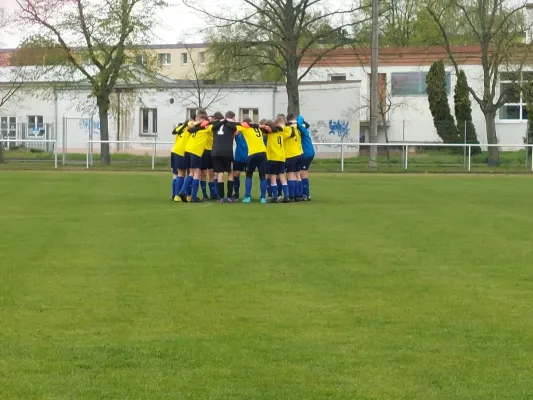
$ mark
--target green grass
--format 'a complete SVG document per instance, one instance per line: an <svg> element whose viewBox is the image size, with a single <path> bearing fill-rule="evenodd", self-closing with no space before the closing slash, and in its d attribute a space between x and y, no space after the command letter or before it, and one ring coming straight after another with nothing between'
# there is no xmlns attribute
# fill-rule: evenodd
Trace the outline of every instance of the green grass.
<svg viewBox="0 0 533 400"><path fill-rule="evenodd" d="M224 400L353 399L533 399L533 275L532 216L533 180L526 176L443 176L325 175L312 177L313 203L264 205L175 204L169 201L170 177L164 174L1 171L0 178L0 399L220 399Z"/></svg>
<svg viewBox="0 0 533 400"><path fill-rule="evenodd" d="M409 154L407 172L468 172L467 162L462 150L456 153L437 150L433 148L419 148L417 152ZM525 150L511 152L500 152L501 165L497 167L487 167L487 152L472 156L471 161L471 171L478 173L495 173L499 172L510 173L522 173L531 172L531 156L526 166L526 155ZM378 159L378 168L370 170L368 166L368 156L362 154L358 157L351 157L350 153L345 153L344 172L380 172L401 173L405 172L401 151L396 150L392 151L388 160L381 147ZM25 169L52 169L54 157L53 153L33 153L24 148L13 151L5 151L6 163L0 165L0 169L14 170ZM147 171L152 169L152 160L151 151L143 155L137 155L121 153L113 154L111 167L104 167L109 170L120 170ZM312 165L312 170L316 172L341 172L341 157L340 152L335 158L316 158ZM66 154L66 166L62 166L62 154L58 154L59 169L83 169L86 165L86 154ZM157 154L155 168L159 171L168 171L170 163L168 152L160 150ZM99 165L99 154L94 154L93 158L94 164L91 168L102 169ZM321 151L332 151L325 148L320 148Z"/></svg>

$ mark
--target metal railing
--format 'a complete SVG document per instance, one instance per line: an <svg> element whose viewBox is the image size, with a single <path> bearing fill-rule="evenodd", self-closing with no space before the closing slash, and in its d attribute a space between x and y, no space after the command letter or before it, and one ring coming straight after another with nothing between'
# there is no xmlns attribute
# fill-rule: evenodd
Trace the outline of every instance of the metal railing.
<svg viewBox="0 0 533 400"><path fill-rule="evenodd" d="M36 139L0 139L0 145L2 145L2 147L4 143L10 144L8 143L16 143L17 145L21 143L33 143L48 144L52 144L53 149L52 153L53 151L54 168L58 167L57 141L58 140Z"/></svg>

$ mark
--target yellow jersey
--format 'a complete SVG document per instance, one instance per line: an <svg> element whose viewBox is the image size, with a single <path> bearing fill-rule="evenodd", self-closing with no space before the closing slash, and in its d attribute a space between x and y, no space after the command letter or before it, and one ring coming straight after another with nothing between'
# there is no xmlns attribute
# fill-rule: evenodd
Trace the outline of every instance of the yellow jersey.
<svg viewBox="0 0 533 400"><path fill-rule="evenodd" d="M298 131L296 126L286 126L285 129L289 129L294 132L295 135L285 140L284 144L286 157L287 158L297 157L303 153L301 142L301 136L299 131Z"/></svg>
<svg viewBox="0 0 533 400"><path fill-rule="evenodd" d="M266 152L266 147L263 140L263 134L258 125L249 125L249 127L246 127L239 125L236 126L238 132L242 133L248 147L248 156L262 152Z"/></svg>
<svg viewBox="0 0 533 400"><path fill-rule="evenodd" d="M175 141L173 146L171 152L181 156L183 156L185 151L185 147L189 138L190 134L186 129L187 125L186 124L182 124L175 128L173 133L176 137L175 136Z"/></svg>
<svg viewBox="0 0 533 400"><path fill-rule="evenodd" d="M284 145L285 140L290 138L293 133L289 126L273 132L268 134L267 149L267 161L275 161L286 162L286 156L285 152Z"/></svg>
<svg viewBox="0 0 533 400"><path fill-rule="evenodd" d="M202 157L209 135L212 139L213 134L212 125L209 125L203 128L199 127L197 129L193 129L187 142L185 149L185 151L198 156Z"/></svg>
<svg viewBox="0 0 533 400"><path fill-rule="evenodd" d="M205 150L212 150L213 146L213 140L214 142L213 135L209 135L211 136L208 136L205 146Z"/></svg>

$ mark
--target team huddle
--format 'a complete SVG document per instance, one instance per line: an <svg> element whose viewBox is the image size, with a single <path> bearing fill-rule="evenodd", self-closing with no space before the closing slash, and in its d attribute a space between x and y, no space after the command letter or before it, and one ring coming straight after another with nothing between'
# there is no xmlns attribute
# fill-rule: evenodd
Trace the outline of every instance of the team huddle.
<svg viewBox="0 0 533 400"><path fill-rule="evenodd" d="M200 109L191 119L177 126L172 133L176 137L171 153L171 166L173 174L172 187L172 200L176 202L189 202L198 203L208 199L216 200L220 203L231 203L240 199L240 177L243 171L246 175L243 203L250 203L254 171L258 171L260 183L260 203L266 203L311 201L308 172L315 154L307 124L301 116L279 114L275 120L261 120L257 125L247 118L240 122L235 121L235 113L229 111L224 115L218 111L210 117L205 110ZM203 196L201 200L198 195L201 188ZM227 174L226 187L224 183L224 174ZM209 195L207 191L207 182L209 182Z"/></svg>

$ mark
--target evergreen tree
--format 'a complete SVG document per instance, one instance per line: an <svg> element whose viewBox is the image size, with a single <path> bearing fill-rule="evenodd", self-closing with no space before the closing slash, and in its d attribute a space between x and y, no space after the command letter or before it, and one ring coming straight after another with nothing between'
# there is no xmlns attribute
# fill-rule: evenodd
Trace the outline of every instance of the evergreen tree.
<svg viewBox="0 0 533 400"><path fill-rule="evenodd" d="M460 143L460 139L454 119L451 114L446 87L446 77L443 61L436 61L431 67L426 78L428 99L430 110L432 114L434 123L437 133L444 143Z"/></svg>
<svg viewBox="0 0 533 400"><path fill-rule="evenodd" d="M462 141L465 142L464 136L466 132L466 143L473 144L479 144L476 132L475 127L472 121L472 111L467 79L463 70L459 70L457 77L457 82L454 91L454 101L455 117L457 121L457 128ZM472 146L471 153L472 155L481 153L481 148L478 146Z"/></svg>

